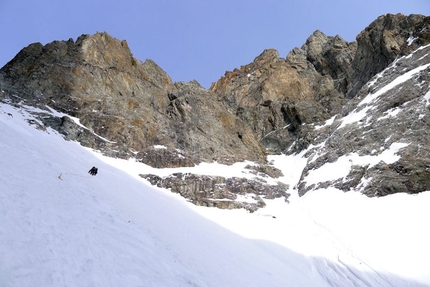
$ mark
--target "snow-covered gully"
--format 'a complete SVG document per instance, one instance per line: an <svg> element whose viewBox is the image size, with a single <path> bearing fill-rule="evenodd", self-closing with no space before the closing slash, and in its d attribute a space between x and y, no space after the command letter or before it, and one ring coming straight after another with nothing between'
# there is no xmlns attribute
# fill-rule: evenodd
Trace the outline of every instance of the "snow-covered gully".
<svg viewBox="0 0 430 287"><path fill-rule="evenodd" d="M299 198L293 188L299 177L305 159L300 154L293 156L273 156L270 160L284 172L285 177L280 179L291 186L289 204L281 199L267 201L267 206L251 214L243 210L222 210L194 206L178 196L151 186L137 175L154 170L137 162L107 158L74 142L67 142L54 131L37 129L37 120L22 107L21 109L2 103L0 107L0 156L2 160L0 178L0 286L342 286L430 286L430 234L427 227L427 220L430 216L430 191L415 195L398 194L381 198L368 198L357 192L346 193L333 189L311 191ZM198 167L200 172L216 175L227 167L207 164ZM99 168L98 176L90 176L87 172L92 165ZM331 173L342 167L340 163L331 167ZM235 165L236 172L241 172L242 165ZM158 170L162 175L170 171Z"/></svg>

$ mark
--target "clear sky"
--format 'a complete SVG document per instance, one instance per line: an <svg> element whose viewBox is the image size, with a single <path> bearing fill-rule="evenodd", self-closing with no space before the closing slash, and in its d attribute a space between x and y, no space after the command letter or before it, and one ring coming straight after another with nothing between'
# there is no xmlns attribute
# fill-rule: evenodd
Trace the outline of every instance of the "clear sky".
<svg viewBox="0 0 430 287"><path fill-rule="evenodd" d="M227 71L248 64L266 48L276 48L283 58L292 48L302 46L310 34L318 29L330 36L339 35L349 41L353 41L358 33L379 16L387 13L420 14L430 16L430 0L258 0L131 0L127 1L109 0L76 0L72 1L48 0L0 0L0 67L7 63L24 47L35 42L46 44L55 40L75 39L82 34L92 34L104 31L121 40L126 40L134 56L139 60L152 59L169 74L173 81L189 81L195 79L207 88Z"/></svg>

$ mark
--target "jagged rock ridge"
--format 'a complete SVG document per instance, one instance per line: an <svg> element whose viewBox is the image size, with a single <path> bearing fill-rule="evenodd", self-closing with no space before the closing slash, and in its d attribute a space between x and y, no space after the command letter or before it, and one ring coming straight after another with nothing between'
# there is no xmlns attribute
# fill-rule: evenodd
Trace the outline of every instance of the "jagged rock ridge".
<svg viewBox="0 0 430 287"><path fill-rule="evenodd" d="M422 98L429 90L428 67L418 71L394 89L384 89L397 79L429 63L430 18L420 15L387 15L378 18L359 34L356 42L347 42L339 36L327 36L320 31L315 31L301 48L294 48L285 58L281 58L276 50L267 49L251 63L227 73L207 90L194 81L187 83L173 83L168 75L150 59L142 63L133 57L125 41L119 41L102 32L93 36L83 35L75 41L55 41L47 45L33 44L24 49L10 62L0 70L1 98L44 108L49 107L79 119L88 129L76 125L69 117L41 116L43 123L57 129L68 139L80 141L84 145L100 149L107 155L125 157L134 156L139 160L154 167L192 166L202 161L216 161L226 163L246 160L257 161L264 173L274 177L281 175L266 164L266 153L305 153L308 163L296 188L303 194L311 189L332 186L345 190L360 190L370 196L401 192L414 193L429 189L428 170L429 147L427 131L428 106ZM288 198L287 187L240 179L226 179L178 174L164 178L142 175L153 183L180 193L198 204L225 208L244 207L251 211L264 205L264 198L275 195ZM327 163L347 159L351 160L351 169L336 179L316 184L310 182L311 175ZM407 144L397 151L399 160L394 163L381 162L371 166L363 166L350 155L371 156L386 151L399 142ZM233 201L245 193L256 195L255 205L245 205ZM373 95L384 90L377 98L385 97L383 101L361 104L366 95ZM348 123L348 117L364 111L366 115L357 122ZM220 203L229 198L230 203ZM238 188L244 184L249 188Z"/></svg>

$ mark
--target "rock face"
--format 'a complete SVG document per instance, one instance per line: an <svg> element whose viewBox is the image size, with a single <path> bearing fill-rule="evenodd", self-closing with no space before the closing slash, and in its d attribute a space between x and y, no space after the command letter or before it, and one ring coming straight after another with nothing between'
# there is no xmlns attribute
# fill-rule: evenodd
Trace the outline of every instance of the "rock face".
<svg viewBox="0 0 430 287"><path fill-rule="evenodd" d="M401 14L392 15L389 14L379 17L357 36L357 50L352 64L353 68L352 77L350 81L350 86L348 90L348 98L354 97L364 84L369 81L371 77L385 69L396 57L406 55L419 47L427 44L430 40L430 33L429 29L430 21L429 17L418 15L405 16Z"/></svg>
<svg viewBox="0 0 430 287"><path fill-rule="evenodd" d="M162 145L174 153L178 148L188 160L157 160L157 167L175 167L182 164L188 166L201 161L216 161L228 163L249 159L257 161L265 161L265 152L254 138L253 134L246 124L224 107L222 103L215 100L215 96L195 82L174 84L166 73L150 59L142 63L133 57L126 42L115 39L105 33L99 33L93 36L83 35L75 41L55 41L43 47L40 43L33 44L24 49L11 61L1 69L2 89L12 98L16 95L18 100L44 108L49 107L79 119L91 132L85 131L78 127L73 127L73 122L65 118L60 121L47 122L60 130L68 139L77 140L87 146L101 149L108 155L126 157L137 151L148 155L141 157L142 161L149 164L154 164L154 145Z"/></svg>
<svg viewBox="0 0 430 287"><path fill-rule="evenodd" d="M317 136L312 142L313 148L308 149L307 154L309 163L304 170L298 186L299 193L303 194L312 189L327 186L334 186L345 191L358 190L369 196L380 196L399 192L416 193L430 189L430 163L429 159L430 151L429 139L430 117L430 97L430 45L426 45L406 56L402 56L392 63L363 87L354 99L349 102L344 109L344 116L335 116L333 121L322 126L313 125L308 128ZM325 165L340 160L349 161L349 171L346 176L340 176L339 179L320 183L316 185L308 184L310 175ZM368 165L362 165L363 159L370 159L380 157L385 154L385 160Z"/></svg>
<svg viewBox="0 0 430 287"><path fill-rule="evenodd" d="M154 175L141 175L153 184L177 192L196 204L224 208L245 208L252 212L265 204L264 199L276 197L288 198L288 190L296 188L301 196L310 190L332 186L346 191L357 190L369 196L379 196L400 192L415 193L430 189L430 144L429 140L430 74L430 17L415 15L388 14L378 18L360 33L355 42L347 42L339 36L328 36L316 30L300 48L295 48L283 59L274 48L263 51L253 62L225 74L207 90L194 81L187 83L173 83L168 75L151 60L140 62L133 57L125 41L114 39L107 34L83 35L76 40L56 41L44 46L38 43L26 47L11 61L0 70L1 100L34 106L48 112L39 116L44 125L54 127L66 138L100 150L107 155L126 158L130 157L156 168L193 166L198 163L216 161L227 164L247 160L257 162L253 172L272 178L280 177L283 173L267 163L266 154L299 154L308 160L296 187L269 183L261 179L229 178L177 173L161 178ZM333 175L325 181L314 182L314 175L336 161L346 162L345 174ZM391 155L385 160L366 165L362 162L383 155ZM48 113L52 108L60 113Z"/></svg>
<svg viewBox="0 0 430 287"><path fill-rule="evenodd" d="M294 49L291 62L280 58L276 50L266 50L250 64L242 67L231 72L227 72L224 77L211 86L210 90L217 94L218 98L224 101L235 111L237 115L250 126L262 144L268 149L276 153L284 151L296 140L301 128L302 124L321 121L330 118L332 112L338 111L343 103L344 96L336 90L333 81L330 77L319 74L307 60L303 61L304 50Z"/></svg>
<svg viewBox="0 0 430 287"><path fill-rule="evenodd" d="M375 75L384 69L398 56L404 55L429 42L429 17L418 15L405 16L400 14L394 15L388 14L378 18L357 36L357 42L348 43L339 36L327 36L320 31L315 31L301 48L294 48L285 59L280 57L276 50L266 50L251 63L231 72L226 72L225 76L211 86L210 90L217 94L222 99L245 121L251 126L263 146L276 152L299 152L308 146L307 129L303 130L303 125L324 121L341 112L346 102L357 95L358 91ZM291 148L292 143L296 144Z"/></svg>
<svg viewBox="0 0 430 287"><path fill-rule="evenodd" d="M206 176L192 174L175 173L164 178L149 174L139 176L148 180L152 184L162 188L166 188L188 199L197 205L211 207L217 207L223 209L244 208L252 212L266 205L262 198L269 199L284 197L286 201L290 195L286 191L288 187L284 184L280 183L276 185L268 185L260 181L234 177L225 179L227 178L216 176ZM241 195L244 200L239 199Z"/></svg>

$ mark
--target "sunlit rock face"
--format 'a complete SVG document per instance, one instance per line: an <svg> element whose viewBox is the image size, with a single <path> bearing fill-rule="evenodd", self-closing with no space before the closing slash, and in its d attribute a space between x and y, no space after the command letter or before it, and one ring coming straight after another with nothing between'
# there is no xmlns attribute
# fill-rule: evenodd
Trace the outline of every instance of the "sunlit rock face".
<svg viewBox="0 0 430 287"><path fill-rule="evenodd" d="M202 162L215 162L229 164L246 160L255 162L254 171L258 176L254 179L240 178L233 179L179 174L158 178L151 175L142 175L152 183L179 193L197 204L225 208L245 208L251 211L264 205L264 198L285 197L295 187L301 196L310 190L332 186L346 191L357 190L373 197L400 192L415 193L430 189L429 164L429 108L430 18L420 15L387 15L378 18L360 33L355 42L347 42L340 35L328 36L318 30L308 37L302 47L293 49L283 58L274 48L263 51L253 62L227 72L206 91L197 81L175 83L153 60L140 61L134 58L127 44L104 33L81 36L75 40L55 41L44 46L39 43L29 45L0 70L0 97L4 101L38 107L38 117L43 125L55 128L68 140L74 140L114 157L131 158L156 168L192 167ZM308 160L301 177L294 187L275 183L282 173L269 164L266 157L270 154L298 154ZM330 172L330 166L342 164L343 172L335 174ZM240 202L242 197L254 198L255 203Z"/></svg>
<svg viewBox="0 0 430 287"><path fill-rule="evenodd" d="M204 89L195 81L188 83L173 83L170 78L157 64L150 60L141 62L133 57L126 42L114 38L105 33L99 33L95 35L82 35L76 41L55 41L44 46L39 43L33 44L25 48L11 61L1 69L2 88L8 96L18 101L25 100L27 104L36 105L43 108L47 106L71 116L79 118L80 122L93 133L79 127L73 127L67 119L46 122L56 126L68 139L77 140L87 146L102 149L104 153L114 156L128 157L137 152L141 153L141 161L152 165L154 158L153 145L163 145L173 153L178 149L188 160L172 162L169 158L157 162L157 167L174 167L182 165L189 166L204 161L214 161L230 163L247 159L260 162L265 162L265 153L249 128L241 119L227 109L224 103L217 100L213 93Z"/></svg>
<svg viewBox="0 0 430 287"><path fill-rule="evenodd" d="M333 113L339 110L344 101L344 96L335 87L331 76L322 75L316 71L312 64L305 59L305 51L296 49L292 51L286 59L279 57L278 52L274 49L265 51L250 64L225 74L220 80L212 85L211 90L234 110L238 116L248 124L262 144L269 150L276 153L283 152L298 138L302 124L316 122L330 118Z"/></svg>

